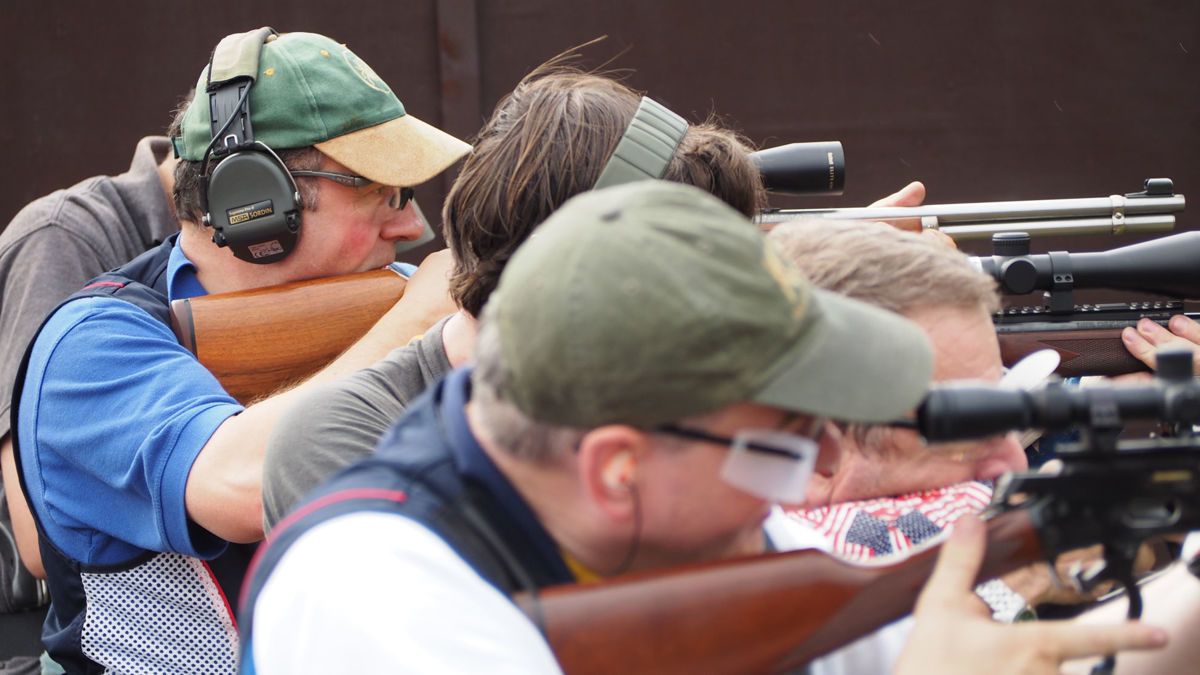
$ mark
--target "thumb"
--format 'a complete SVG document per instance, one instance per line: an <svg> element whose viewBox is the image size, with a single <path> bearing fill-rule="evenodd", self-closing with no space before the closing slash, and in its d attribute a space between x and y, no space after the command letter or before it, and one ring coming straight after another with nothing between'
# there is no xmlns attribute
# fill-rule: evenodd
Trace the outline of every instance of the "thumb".
<svg viewBox="0 0 1200 675"><path fill-rule="evenodd" d="M899 207L918 206L922 204L926 195L926 187L919 181L912 181L902 189L885 197L878 200L871 204L872 207Z"/></svg>
<svg viewBox="0 0 1200 675"><path fill-rule="evenodd" d="M921 612L923 607L953 606L959 604L962 598L972 590L986 549L986 528L976 515L967 515L955 521L950 536L941 547L937 563L918 600L916 611Z"/></svg>

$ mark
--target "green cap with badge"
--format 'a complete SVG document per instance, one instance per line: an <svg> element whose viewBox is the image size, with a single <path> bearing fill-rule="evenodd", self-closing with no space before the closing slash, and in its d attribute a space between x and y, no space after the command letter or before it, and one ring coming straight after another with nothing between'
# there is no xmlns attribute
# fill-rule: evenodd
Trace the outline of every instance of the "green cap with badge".
<svg viewBox="0 0 1200 675"><path fill-rule="evenodd" d="M275 150L315 146L322 152L356 173L384 185L414 186L431 179L470 151L470 145L410 115L386 83L360 58L347 47L319 34L296 32L269 36L257 54L258 67L248 99L254 138ZM213 136L206 86L209 74L207 65L199 78L194 99L185 113L181 137L174 142L180 158L193 161L202 160ZM258 31L226 37L229 42Z"/></svg>
<svg viewBox="0 0 1200 675"><path fill-rule="evenodd" d="M915 408L925 392L932 372L932 349L920 328L898 315L815 287L745 217L711 195L691 186L649 180L592 191L573 197L544 222L508 263L482 316L499 330L508 398L529 417L545 422L586 428L615 423L648 428L745 401L843 420L871 422L890 421Z"/></svg>

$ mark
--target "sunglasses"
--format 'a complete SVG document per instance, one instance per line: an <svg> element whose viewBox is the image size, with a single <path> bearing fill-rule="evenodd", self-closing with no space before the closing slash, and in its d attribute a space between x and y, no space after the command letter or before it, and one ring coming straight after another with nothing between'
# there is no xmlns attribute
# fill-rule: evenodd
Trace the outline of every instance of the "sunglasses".
<svg viewBox="0 0 1200 675"><path fill-rule="evenodd" d="M304 177L323 178L348 187L359 189L368 187L377 183L363 176L337 172L297 170L290 173L295 177ZM389 206L397 210L403 210L415 194L415 189L411 187L399 187L399 204L395 202L396 198L394 194L388 200ZM381 186L382 190L387 186Z"/></svg>

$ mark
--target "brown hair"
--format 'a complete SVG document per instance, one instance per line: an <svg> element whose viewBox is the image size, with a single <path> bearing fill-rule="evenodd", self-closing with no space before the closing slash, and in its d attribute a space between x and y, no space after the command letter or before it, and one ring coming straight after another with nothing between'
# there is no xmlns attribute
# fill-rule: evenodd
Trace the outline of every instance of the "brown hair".
<svg viewBox="0 0 1200 675"><path fill-rule="evenodd" d="M444 236L456 259L451 279L451 296L466 311L477 317L513 252L547 216L572 196L590 190L639 106L641 95L608 76L585 72L566 63L570 56L559 56L533 71L499 102L494 112L473 141L473 147L447 197L443 209ZM738 134L710 121L689 128L663 178L694 185L719 197L749 217L755 215L766 202L760 174L749 156L749 144Z"/></svg>

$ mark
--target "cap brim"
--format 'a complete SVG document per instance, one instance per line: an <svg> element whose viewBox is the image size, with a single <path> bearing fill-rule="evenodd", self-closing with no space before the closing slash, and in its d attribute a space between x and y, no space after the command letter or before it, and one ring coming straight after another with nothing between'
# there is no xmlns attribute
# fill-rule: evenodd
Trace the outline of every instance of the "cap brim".
<svg viewBox="0 0 1200 675"><path fill-rule="evenodd" d="M899 418L916 407L927 390L932 375L933 359L929 341L916 324L898 315L828 291L812 289L812 301L819 306L822 317L818 330L804 339L784 357L791 359L766 387L751 397L754 401L771 406L848 421L883 422Z"/></svg>
<svg viewBox="0 0 1200 675"><path fill-rule="evenodd" d="M415 186L427 181L445 170L472 150L470 145L410 115L404 115L390 121L314 144L316 148L352 171L383 185L396 186Z"/></svg>

